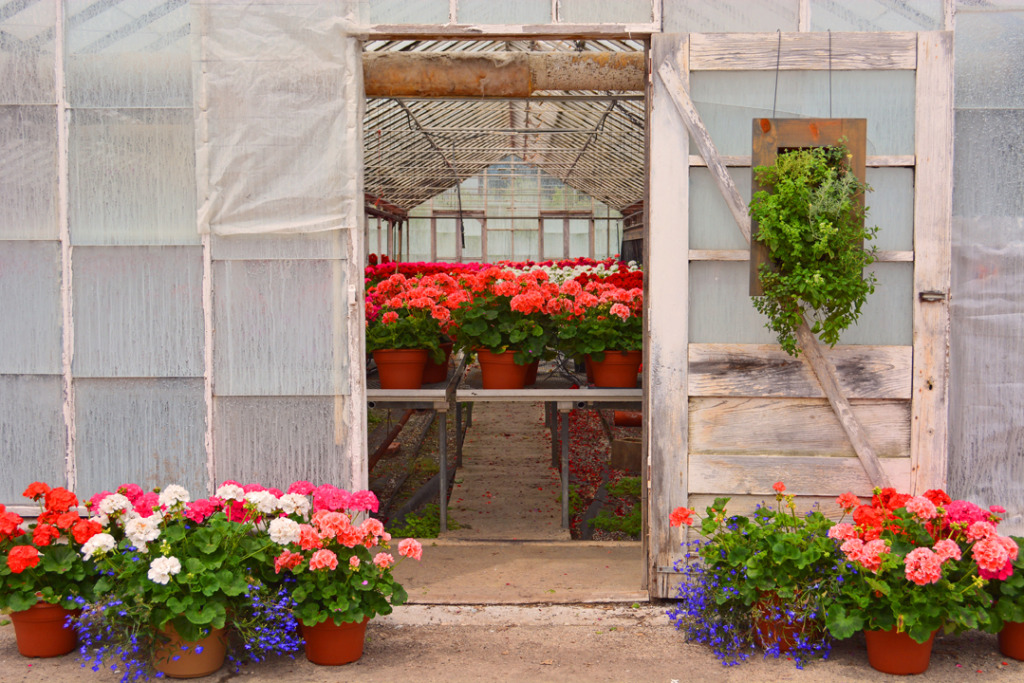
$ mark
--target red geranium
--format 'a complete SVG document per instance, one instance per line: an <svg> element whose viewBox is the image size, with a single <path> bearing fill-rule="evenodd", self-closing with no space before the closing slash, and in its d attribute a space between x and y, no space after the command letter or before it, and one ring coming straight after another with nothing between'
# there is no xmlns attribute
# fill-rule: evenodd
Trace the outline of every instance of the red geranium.
<svg viewBox="0 0 1024 683"><path fill-rule="evenodd" d="M33 532L33 544L44 547L50 545L52 541L60 537L60 530L55 526L43 524L38 524Z"/></svg>
<svg viewBox="0 0 1024 683"><path fill-rule="evenodd" d="M33 546L23 545L13 547L8 553L7 558L7 564L11 571L16 574L21 574L25 569L34 567L38 565L40 561L40 556L39 551Z"/></svg>
<svg viewBox="0 0 1024 683"><path fill-rule="evenodd" d="M73 493L61 487L57 487L47 492L45 496L45 502L47 510L56 513L63 513L78 505L78 499Z"/></svg>
<svg viewBox="0 0 1024 683"><path fill-rule="evenodd" d="M50 488L47 484L37 481L30 484L22 494L25 497L37 500L49 492Z"/></svg>

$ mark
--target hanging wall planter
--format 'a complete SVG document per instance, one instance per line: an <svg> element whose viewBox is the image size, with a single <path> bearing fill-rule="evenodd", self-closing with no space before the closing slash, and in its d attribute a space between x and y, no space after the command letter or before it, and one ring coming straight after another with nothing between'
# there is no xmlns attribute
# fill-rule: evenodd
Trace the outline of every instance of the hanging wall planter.
<svg viewBox="0 0 1024 683"><path fill-rule="evenodd" d="M841 332L857 320L868 295L874 291L875 277L864 269L874 261L874 252L863 247L878 229L865 226L864 193L870 189L865 183L866 119L755 119L753 126L753 181L750 214L752 222L750 292L756 309L768 317L767 327L777 335L782 348L795 357L799 352L795 334L807 314L813 331L826 345L835 346Z"/></svg>

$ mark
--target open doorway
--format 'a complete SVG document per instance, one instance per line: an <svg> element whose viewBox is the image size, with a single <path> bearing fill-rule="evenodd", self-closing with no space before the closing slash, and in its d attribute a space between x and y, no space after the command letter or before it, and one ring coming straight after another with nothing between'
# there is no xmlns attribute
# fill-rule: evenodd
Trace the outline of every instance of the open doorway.
<svg viewBox="0 0 1024 683"><path fill-rule="evenodd" d="M439 97L392 83L399 93L368 94L364 131L367 263L469 264L508 261L525 264L583 258L598 261L627 254L639 261L645 186L645 109L643 68L646 43L638 40L456 41L370 41L363 46L367 55L401 55L410 60L402 72L424 72L422 87L444 87L447 69L460 69L463 57L480 57L470 68L485 70L523 55L553 64L539 68L560 71L561 86L521 95ZM563 530L556 514L562 504L557 460L545 435L558 432L559 415L539 403L479 404L467 434L472 459L482 457L494 467L452 459L448 471L463 466L453 477L448 514L454 530L441 537L519 545L569 538L597 539L620 544L614 563L629 563L627 590L640 594L644 562L640 542L641 524L631 533L604 521L642 512L640 468L611 467L613 442L626 441L639 462L639 426L617 425L613 409L588 406L562 414L572 427L569 475L573 521ZM413 496L417 481L428 484L437 467L430 468L429 444L437 442L423 416L403 410L372 414L368 481L382 488L379 494L391 515L409 511L406 503L386 502L386 498ZM576 57L589 66L626 58L640 74L635 83L608 90L592 75L566 66ZM393 462L411 462L410 473L398 472L406 491L394 492L385 473ZM563 574L585 583L589 569L570 563ZM580 599L581 593L562 582L563 598ZM526 457L511 465L504 455L525 449ZM403 431L413 422L408 437L396 436L396 425L404 420ZM610 568L604 549L595 554L604 569ZM540 371L555 374L561 369L555 361ZM573 73L580 73L579 88L573 86ZM414 473L417 462L428 471ZM632 477L636 486L620 483Z"/></svg>

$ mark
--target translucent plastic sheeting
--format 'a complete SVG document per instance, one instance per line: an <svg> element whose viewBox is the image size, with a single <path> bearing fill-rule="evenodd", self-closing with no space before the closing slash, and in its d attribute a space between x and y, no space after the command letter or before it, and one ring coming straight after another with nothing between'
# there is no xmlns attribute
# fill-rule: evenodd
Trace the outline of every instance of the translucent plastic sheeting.
<svg viewBox="0 0 1024 683"><path fill-rule="evenodd" d="M55 104L55 75L54 28L56 24L56 3L52 1L26 2L7 1L0 8L0 100L0 104Z"/></svg>
<svg viewBox="0 0 1024 683"><path fill-rule="evenodd" d="M777 102L775 95L775 73L771 71L758 72L739 71L735 72L695 72L691 74L691 96L720 153L724 155L750 155L752 119L771 116L776 100L776 118L830 117L828 71L784 71L779 74ZM867 155L908 155L914 153L915 75L912 71L849 71L832 73L831 98L831 118L867 118Z"/></svg>
<svg viewBox="0 0 1024 683"><path fill-rule="evenodd" d="M774 32L778 30L785 32L798 31L798 10L799 0L717 0L713 2L706 0L663 0L663 29L665 33L714 32Z"/></svg>
<svg viewBox="0 0 1024 683"><path fill-rule="evenodd" d="M13 241L0 241L0 324L4 330L3 341L0 345L0 374L61 374L62 323L60 289L61 279L61 261L59 242Z"/></svg>
<svg viewBox="0 0 1024 683"><path fill-rule="evenodd" d="M213 268L214 307L214 386L216 395L246 395L253 396L282 395L318 396L348 394L350 390L345 343L348 334L346 280L347 262L342 260L261 260L257 261L214 261Z"/></svg>
<svg viewBox="0 0 1024 683"><path fill-rule="evenodd" d="M343 1L295 3L266 1L242 3L196 0L193 4L193 78L195 99L199 231L219 234L313 232L362 227L362 121L364 105L360 41L348 35L351 4Z"/></svg>
<svg viewBox="0 0 1024 683"><path fill-rule="evenodd" d="M214 235L211 239L211 252L213 260L278 260L301 259L333 259L346 258L350 233L340 230L338 231L297 235L242 235L220 236ZM386 222L382 231L386 237Z"/></svg>
<svg viewBox="0 0 1024 683"><path fill-rule="evenodd" d="M75 249L73 260L73 301L75 336L75 353L72 368L75 377L202 377L204 373L204 319L202 307L203 256L201 247L81 247Z"/></svg>
<svg viewBox="0 0 1024 683"><path fill-rule="evenodd" d="M775 337L765 326L766 318L756 311L749 295L748 277L749 267L747 261L735 262L691 262L690 267L690 343L778 343ZM869 296L858 323L841 334L840 343L864 345L910 345L912 341L913 270L911 263L876 263L871 267L878 279L875 293Z"/></svg>
<svg viewBox="0 0 1024 683"><path fill-rule="evenodd" d="M196 230L195 162L193 112L189 109L73 109L70 116L69 185L70 240L76 245L113 245L200 244L200 238Z"/></svg>
<svg viewBox="0 0 1024 683"><path fill-rule="evenodd" d="M0 374L0 442L4 449L3 475L0 479L0 500L8 505L29 503L21 494L28 482L37 480L46 481L53 485L63 485L65 481L66 434L63 416L63 380L61 376Z"/></svg>
<svg viewBox="0 0 1024 683"><path fill-rule="evenodd" d="M359 14L361 22L373 24L447 24L449 20L449 0L359 0Z"/></svg>
<svg viewBox="0 0 1024 683"><path fill-rule="evenodd" d="M103 490L112 490L123 483L137 483L145 489L174 483L184 485L197 499L208 491L205 444L206 414L203 378L191 379L75 379L75 387L77 490L87 496Z"/></svg>
<svg viewBox="0 0 1024 683"><path fill-rule="evenodd" d="M214 424L215 480L258 481L265 485L285 489L296 480L333 483L347 487L352 475L350 462L335 430L338 402L346 399L314 397L216 397L214 401Z"/></svg>
<svg viewBox="0 0 1024 683"><path fill-rule="evenodd" d="M459 0L457 10L458 14L457 18L458 24L543 24L550 23L552 18L551 13L552 5L551 0L515 0L515 2L503 2L492 0Z"/></svg>
<svg viewBox="0 0 1024 683"><path fill-rule="evenodd" d="M1024 69L1024 2L1017 2L1018 12L970 11L970 7L958 8L956 23L955 58L956 72L955 85L956 89L955 100L957 109L978 108L1024 108L1024 79L1019 78Z"/></svg>
<svg viewBox="0 0 1024 683"><path fill-rule="evenodd" d="M598 23L634 23L649 24L653 19L653 0L558 0L559 10L559 21L565 23L591 24Z"/></svg>
<svg viewBox="0 0 1024 683"><path fill-rule="evenodd" d="M1024 216L1024 176L1020 173L1024 165L1024 108L1018 109L970 109L956 111L955 125L954 216Z"/></svg>
<svg viewBox="0 0 1024 683"><path fill-rule="evenodd" d="M954 219L951 319L950 382L950 431L949 490L983 506L1002 505L1008 509L1002 531L1024 534L1024 422L1024 367L1019 350L1024 321L1021 294L1024 289L1024 218L1020 217L958 217Z"/></svg>
<svg viewBox="0 0 1024 683"><path fill-rule="evenodd" d="M31 240L58 239L59 229L56 215L57 179L57 134L56 110L54 106L20 105L0 106L0 175L0 239L26 239Z"/></svg>
<svg viewBox="0 0 1024 683"><path fill-rule="evenodd" d="M944 0L855 0L810 0L811 31L853 31L860 32L883 31L924 31L943 30L943 8Z"/></svg>

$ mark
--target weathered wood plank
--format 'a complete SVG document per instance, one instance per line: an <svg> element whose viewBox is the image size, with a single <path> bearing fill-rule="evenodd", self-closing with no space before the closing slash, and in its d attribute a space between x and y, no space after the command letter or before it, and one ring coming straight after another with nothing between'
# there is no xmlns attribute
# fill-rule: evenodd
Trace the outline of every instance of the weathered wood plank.
<svg viewBox="0 0 1024 683"><path fill-rule="evenodd" d="M829 68L829 35L821 32L809 33L783 32L780 37L777 33L750 34L727 33L691 34L690 67L691 71L714 70L775 70L778 62L780 70L824 70ZM917 66L917 45L916 34L909 32L832 32L831 37L831 69L836 70L912 70Z"/></svg>
<svg viewBox="0 0 1024 683"><path fill-rule="evenodd" d="M667 104L671 96L669 89L680 86L679 72L686 78L688 45L686 37L660 33L651 37L652 64L672 63L677 72L676 82L669 86L660 78L653 78L649 99L650 170L647 201L650 239L645 240L646 262L649 266L645 286L646 315L649 332L645 339L644 406L646 416L643 435L649 465L648 518L649 547L648 558L649 589L653 595L661 595L657 566L670 563L679 543L679 532L668 527L669 514L674 507L687 504L686 456L688 447L687 416L687 363L688 315L685 308L689 289L689 269L687 261L689 200L688 136L673 106Z"/></svg>
<svg viewBox="0 0 1024 683"><path fill-rule="evenodd" d="M798 495L829 496L849 491L870 492L873 487L857 458L844 457L788 456L710 456L693 454L690 459L688 475L691 495L715 493L725 491L740 495L774 496L771 486L781 480L786 484L786 492ZM898 490L909 491L911 477L911 462L909 457L882 459L883 467Z"/></svg>
<svg viewBox="0 0 1024 683"><path fill-rule="evenodd" d="M678 68L672 61L667 60L660 63L658 72L667 88L669 97L674 104L708 168L738 226L749 244L751 234L750 221L746 205L721 159L707 129L704 125L689 95Z"/></svg>
<svg viewBox="0 0 1024 683"><path fill-rule="evenodd" d="M949 32L919 33L919 60L916 86L915 153L920 163L915 172L914 229L915 254L914 289L916 293L939 292L945 295L938 301L923 301L916 295L914 303L914 351L912 429L912 451L914 459L914 491L946 486L948 453L949 309L953 175L953 34Z"/></svg>
<svg viewBox="0 0 1024 683"><path fill-rule="evenodd" d="M692 396L807 398L824 398L825 394L805 358L792 358L776 345L740 344L689 344L689 377L688 392ZM909 400L911 396L912 346L838 346L823 352L836 371L837 380L841 393L851 399L896 399Z"/></svg>
<svg viewBox="0 0 1024 683"><path fill-rule="evenodd" d="M689 402L690 427L689 432L690 454L725 455L818 455L852 457L856 455L837 417L824 399L772 399L760 398L692 397ZM871 436L878 453L886 457L910 457L909 401L871 401L855 403L851 406L865 433Z"/></svg>
<svg viewBox="0 0 1024 683"><path fill-rule="evenodd" d="M889 167L913 167L915 163L915 155L883 155L879 156L867 156L865 165L872 168ZM736 156L723 155L719 157L726 167L750 167L752 163L752 156ZM699 155L690 155L690 167L702 167L707 165L704 159Z"/></svg>
<svg viewBox="0 0 1024 683"><path fill-rule="evenodd" d="M866 431L839 387L834 369L824 356L820 345L808 326L805 313L804 321L797 330L797 340L805 357L816 376L826 397L863 466L871 482L876 486L888 487L892 485L886 472L882 469L878 456Z"/></svg>

